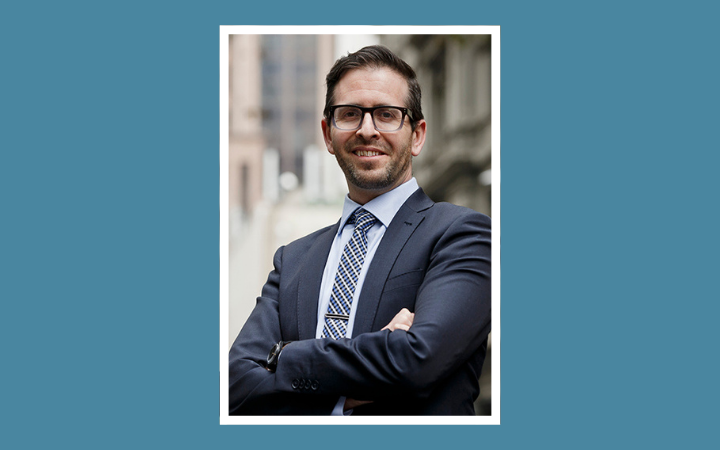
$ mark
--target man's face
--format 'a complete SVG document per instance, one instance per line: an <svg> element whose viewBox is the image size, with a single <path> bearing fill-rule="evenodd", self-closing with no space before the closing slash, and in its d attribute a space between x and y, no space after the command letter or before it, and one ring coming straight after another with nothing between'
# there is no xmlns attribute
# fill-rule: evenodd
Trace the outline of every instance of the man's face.
<svg viewBox="0 0 720 450"><path fill-rule="evenodd" d="M354 131L339 130L325 120L321 121L324 137L328 151L335 156L347 179L350 198L359 203L363 204L411 179L412 175L411 157L419 155L425 140L426 125L424 120L418 121L414 132L407 116L401 129L393 132L379 132L374 128L371 115L367 113L360 128ZM407 83L402 76L387 68L362 68L352 70L345 74L336 85L334 95L334 105L354 105L363 107L390 106L406 107L406 100L408 93Z"/></svg>

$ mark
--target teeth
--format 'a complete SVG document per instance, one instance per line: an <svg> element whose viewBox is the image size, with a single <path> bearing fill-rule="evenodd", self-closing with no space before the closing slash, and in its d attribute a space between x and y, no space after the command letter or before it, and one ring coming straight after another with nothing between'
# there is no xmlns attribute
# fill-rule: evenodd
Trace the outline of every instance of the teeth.
<svg viewBox="0 0 720 450"><path fill-rule="evenodd" d="M357 155L360 156L377 156L381 155L381 153L377 151L357 151Z"/></svg>

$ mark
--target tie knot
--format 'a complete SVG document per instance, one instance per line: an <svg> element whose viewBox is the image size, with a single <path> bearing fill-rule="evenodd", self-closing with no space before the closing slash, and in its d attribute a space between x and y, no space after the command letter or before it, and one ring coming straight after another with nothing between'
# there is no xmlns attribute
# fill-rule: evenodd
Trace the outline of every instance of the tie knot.
<svg viewBox="0 0 720 450"><path fill-rule="evenodd" d="M355 223L355 229L359 228L362 232L366 232L370 228L373 226L377 219L373 214L361 208L358 208L353 215L349 221L349 223Z"/></svg>

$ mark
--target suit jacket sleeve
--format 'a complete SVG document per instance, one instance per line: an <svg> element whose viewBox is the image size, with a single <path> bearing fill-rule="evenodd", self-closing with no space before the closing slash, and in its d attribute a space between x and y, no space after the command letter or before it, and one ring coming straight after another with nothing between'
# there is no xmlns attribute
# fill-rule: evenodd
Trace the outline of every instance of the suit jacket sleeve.
<svg viewBox="0 0 720 450"><path fill-rule="evenodd" d="M376 400L385 396L403 395L424 396L429 394L435 384L449 375L468 360L469 356L479 348L487 337L490 327L490 218L478 213L466 211L436 235L427 236L435 242L431 252L429 264L416 298L414 323L408 332L383 330L361 334L350 339L313 339L294 342L284 348L276 373L267 380L277 392L290 394L299 392L297 386L298 380L311 380L317 388L301 390L304 398L343 395L362 400ZM433 222L441 220L435 215L425 219L427 228L432 230ZM263 325L269 329L277 326L270 317ZM265 308L277 308L270 302Z"/></svg>
<svg viewBox="0 0 720 450"><path fill-rule="evenodd" d="M282 339L278 307L278 292L282 267L282 246L274 255L274 270L271 272L253 311L232 346L229 357L229 414L234 415L246 414L255 415L272 414L285 415L304 414L329 415L337 401L337 397L329 397L318 395L310 398L281 392L276 389L276 375L265 370L266 358L272 345Z"/></svg>

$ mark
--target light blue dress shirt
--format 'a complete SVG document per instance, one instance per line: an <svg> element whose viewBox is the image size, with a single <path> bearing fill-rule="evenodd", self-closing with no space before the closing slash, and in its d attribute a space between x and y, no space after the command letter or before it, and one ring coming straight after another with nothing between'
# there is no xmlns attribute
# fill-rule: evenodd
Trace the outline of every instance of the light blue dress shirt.
<svg viewBox="0 0 720 450"><path fill-rule="evenodd" d="M356 313L358 300L361 294L367 270L382 239L388 226L400 208L405 202L418 188L417 179L413 178L407 182L388 192L377 197L364 205L360 205L346 196L344 204L340 227L331 247L323 274L318 305L318 318L316 332L316 338L321 338L325 322L324 316L327 312L333 285L341 256L345 246L351 238L354 231L354 225L346 226L348 220L355 210L361 207L373 214L378 219L367 233L368 247L361 272L359 275L353 298L347 330L347 338L352 337L353 326ZM343 408L346 397L341 397L331 415L343 415Z"/></svg>

